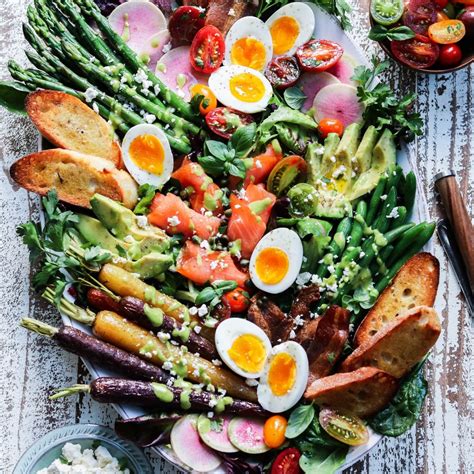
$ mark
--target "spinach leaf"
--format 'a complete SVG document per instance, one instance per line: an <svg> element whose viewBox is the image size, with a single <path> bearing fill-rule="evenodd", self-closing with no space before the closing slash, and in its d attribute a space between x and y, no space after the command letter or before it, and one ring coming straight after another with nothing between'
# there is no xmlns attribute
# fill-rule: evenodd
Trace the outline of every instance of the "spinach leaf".
<svg viewBox="0 0 474 474"><path fill-rule="evenodd" d="M287 105L293 109L298 110L301 108L307 97L300 88L296 87L290 87L284 91L284 99Z"/></svg>
<svg viewBox="0 0 474 474"><path fill-rule="evenodd" d="M414 31L410 28L406 26L400 26L389 29L382 25L378 24L373 26L369 33L368 37L374 41L393 40L401 41L413 38L415 35Z"/></svg>
<svg viewBox="0 0 474 474"><path fill-rule="evenodd" d="M294 409L291 414L289 418L288 423L285 434L286 438L292 439L299 436L306 430L313 420L315 415L315 410L312 404L307 405L301 405Z"/></svg>
<svg viewBox="0 0 474 474"><path fill-rule="evenodd" d="M26 97L31 91L26 87L22 84L14 81L0 81L0 106L2 106L11 112L23 115L26 115L25 105L25 101Z"/></svg>
<svg viewBox="0 0 474 474"><path fill-rule="evenodd" d="M305 473L332 474L342 465L344 464L348 450L348 447L335 448L325 448L317 447L314 449L303 453L299 462L301 468Z"/></svg>
<svg viewBox="0 0 474 474"><path fill-rule="evenodd" d="M426 359L417 365L407 377L402 382L399 390L389 405L370 420L369 425L376 431L381 434L389 436L399 436L408 430L419 418L428 389L428 384L423 375L422 368Z"/></svg>

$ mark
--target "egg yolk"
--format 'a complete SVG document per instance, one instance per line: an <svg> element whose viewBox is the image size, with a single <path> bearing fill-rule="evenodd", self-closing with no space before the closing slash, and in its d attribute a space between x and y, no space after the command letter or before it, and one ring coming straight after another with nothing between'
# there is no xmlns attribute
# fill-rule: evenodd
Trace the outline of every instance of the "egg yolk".
<svg viewBox="0 0 474 474"><path fill-rule="evenodd" d="M236 338L228 352L230 358L239 368L249 373L256 373L261 371L266 358L266 353L265 346L259 338L251 334L243 334Z"/></svg>
<svg viewBox="0 0 474 474"><path fill-rule="evenodd" d="M165 152L161 142L156 136L145 134L136 137L131 143L129 149L129 155L132 161L140 168L155 175L160 175L163 173Z"/></svg>
<svg viewBox="0 0 474 474"><path fill-rule="evenodd" d="M264 68L265 64L266 53L264 43L254 38L248 37L238 39L233 45L231 51L231 60L233 64L249 67L257 70L261 70Z"/></svg>
<svg viewBox="0 0 474 474"><path fill-rule="evenodd" d="M279 283L284 278L288 271L289 263L288 254L279 248L273 247L267 247L259 253L256 259L256 272L261 281L265 284L269 284L270 285Z"/></svg>
<svg viewBox="0 0 474 474"><path fill-rule="evenodd" d="M296 363L293 357L287 353L282 352L277 354L271 359L268 376L268 384L273 394L277 396L283 396L291 390L295 382L296 376Z"/></svg>
<svg viewBox="0 0 474 474"><path fill-rule="evenodd" d="M233 96L239 100L245 102L256 102L262 99L265 93L265 87L261 79L250 73L243 73L233 76L230 80L230 90Z"/></svg>
<svg viewBox="0 0 474 474"><path fill-rule="evenodd" d="M272 37L273 47L273 51L275 55L280 55L285 53L293 47L297 39L300 30L298 22L293 17L283 16L273 22L270 28L270 32Z"/></svg>

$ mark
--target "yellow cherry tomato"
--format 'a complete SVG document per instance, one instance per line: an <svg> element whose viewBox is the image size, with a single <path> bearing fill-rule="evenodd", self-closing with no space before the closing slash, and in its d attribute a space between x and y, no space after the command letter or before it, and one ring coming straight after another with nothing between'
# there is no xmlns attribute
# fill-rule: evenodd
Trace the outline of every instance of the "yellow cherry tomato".
<svg viewBox="0 0 474 474"><path fill-rule="evenodd" d="M267 446L271 448L277 448L281 446L285 441L285 435L286 429L288 422L283 416L279 415L275 415L267 419L264 425L264 441Z"/></svg>
<svg viewBox="0 0 474 474"><path fill-rule="evenodd" d="M217 101L216 97L209 87L205 85L199 83L194 85L190 88L191 96L193 97L199 95L204 96L200 103L199 108L201 115L205 115L209 112L217 107Z"/></svg>
<svg viewBox="0 0 474 474"><path fill-rule="evenodd" d="M442 20L444 21L439 21L430 25L428 29L428 34L430 39L434 42L440 44L450 44L455 43L459 41L465 36L466 30L463 22L459 20Z"/></svg>

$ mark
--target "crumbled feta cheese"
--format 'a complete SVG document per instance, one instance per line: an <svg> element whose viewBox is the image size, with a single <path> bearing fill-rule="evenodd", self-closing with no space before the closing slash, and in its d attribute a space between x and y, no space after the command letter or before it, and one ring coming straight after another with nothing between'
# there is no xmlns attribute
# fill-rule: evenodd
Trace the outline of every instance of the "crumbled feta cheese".
<svg viewBox="0 0 474 474"><path fill-rule="evenodd" d="M386 216L388 219L393 218L395 219L399 217L399 214L398 207L394 207L390 213Z"/></svg>
<svg viewBox="0 0 474 474"><path fill-rule="evenodd" d="M365 252L361 251L359 255L359 257L360 259L364 257L366 255Z"/></svg>
<svg viewBox="0 0 474 474"><path fill-rule="evenodd" d="M129 235L125 236L123 240L125 240L123 241L130 244L134 244L135 242L135 240L132 235Z"/></svg>
<svg viewBox="0 0 474 474"><path fill-rule="evenodd" d="M84 95L85 101L88 103L92 102L98 95L98 91L94 88L93 87L89 87L85 92Z"/></svg>
<svg viewBox="0 0 474 474"><path fill-rule="evenodd" d="M198 309L198 316L202 317L206 315L208 313L208 309L206 305L204 304L202 304Z"/></svg>
<svg viewBox="0 0 474 474"><path fill-rule="evenodd" d="M200 248L207 250L211 249L210 248L210 245L208 241L207 240L203 240L200 244Z"/></svg>
<svg viewBox="0 0 474 474"><path fill-rule="evenodd" d="M222 364L222 362L221 361L217 359L213 359L212 362L215 366L221 366Z"/></svg>
<svg viewBox="0 0 474 474"><path fill-rule="evenodd" d="M153 124L156 120L156 116L153 114L147 114L144 116L144 120L149 124Z"/></svg>
<svg viewBox="0 0 474 474"><path fill-rule="evenodd" d="M300 273L296 279L296 284L299 285L303 285L309 282L311 278L311 273L307 272L302 272L304 273Z"/></svg>
<svg viewBox="0 0 474 474"><path fill-rule="evenodd" d="M216 269L218 265L218 261L214 260L212 262L211 260L210 267L213 271L214 270Z"/></svg>
<svg viewBox="0 0 474 474"><path fill-rule="evenodd" d="M329 272L331 274L335 272L335 268L334 265L329 265L327 268L327 269Z"/></svg>
<svg viewBox="0 0 474 474"><path fill-rule="evenodd" d="M262 168L263 166L260 160L257 159L255 162L256 168Z"/></svg>
<svg viewBox="0 0 474 474"><path fill-rule="evenodd" d="M167 219L169 226L175 227L173 226L178 226L181 222L178 217L179 216L172 216Z"/></svg>
<svg viewBox="0 0 474 474"><path fill-rule="evenodd" d="M193 316L197 314L198 312L198 308L195 306L191 306L193 307L189 308L189 314Z"/></svg>
<svg viewBox="0 0 474 474"><path fill-rule="evenodd" d="M387 199L387 195L385 194L380 196L380 200L385 201Z"/></svg>
<svg viewBox="0 0 474 474"><path fill-rule="evenodd" d="M93 112L99 113L99 108L97 103L95 102L92 103L92 109L95 111Z"/></svg>
<svg viewBox="0 0 474 474"><path fill-rule="evenodd" d="M235 17L236 13L235 14L235 10L234 8L230 8L228 12L228 15L232 17Z"/></svg>
<svg viewBox="0 0 474 474"><path fill-rule="evenodd" d="M123 257L118 256L114 256L112 259L112 263L117 264L123 264L127 263L127 259Z"/></svg>
<svg viewBox="0 0 474 474"><path fill-rule="evenodd" d="M247 378L245 381L246 385L251 386L249 387L254 387L258 386L259 382L255 379L251 379Z"/></svg>
<svg viewBox="0 0 474 474"><path fill-rule="evenodd" d="M321 285L322 281L322 279L318 276L320 275L314 274L311 278L311 283Z"/></svg>
<svg viewBox="0 0 474 474"><path fill-rule="evenodd" d="M200 333L202 328L200 328L202 327L198 325L194 327L194 331L197 335L198 334Z"/></svg>
<svg viewBox="0 0 474 474"><path fill-rule="evenodd" d="M214 413L212 412L208 412L207 414L208 418L213 418L214 417Z"/></svg>
<svg viewBox="0 0 474 474"><path fill-rule="evenodd" d="M296 336L296 334L294 330L291 330L289 336L290 339L294 339Z"/></svg>
<svg viewBox="0 0 474 474"><path fill-rule="evenodd" d="M143 69L139 69L135 75L134 78L135 82L136 82L143 85L144 82L148 80L148 77L146 73Z"/></svg>
<svg viewBox="0 0 474 474"><path fill-rule="evenodd" d="M165 54L171 50L172 46L171 42L169 42L165 44L162 49L163 54Z"/></svg>
<svg viewBox="0 0 474 474"><path fill-rule="evenodd" d="M169 361L165 361L162 366L163 369L169 371L173 369L173 363Z"/></svg>
<svg viewBox="0 0 474 474"><path fill-rule="evenodd" d="M330 157L330 161L333 163L336 163L336 158L334 155Z"/></svg>

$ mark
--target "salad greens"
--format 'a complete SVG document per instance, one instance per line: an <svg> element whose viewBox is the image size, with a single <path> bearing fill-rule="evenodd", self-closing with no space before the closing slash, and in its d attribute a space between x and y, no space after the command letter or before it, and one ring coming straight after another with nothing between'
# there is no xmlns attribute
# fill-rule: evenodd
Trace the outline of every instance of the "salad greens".
<svg viewBox="0 0 474 474"><path fill-rule="evenodd" d="M283 95L286 103L291 109L299 110L302 106L307 98L307 97L302 91L299 87L290 87L284 91Z"/></svg>
<svg viewBox="0 0 474 474"><path fill-rule="evenodd" d="M413 38L415 35L414 31L410 28L406 26L400 26L389 28L379 24L375 24L371 29L368 36L371 39L377 41L390 40L390 41L394 40L401 41Z"/></svg>
<svg viewBox="0 0 474 474"><path fill-rule="evenodd" d="M301 405L292 411L288 420L288 424L286 430L285 436L289 439L294 439L303 434L312 422L315 416L316 411L312 403L308 405Z"/></svg>
<svg viewBox="0 0 474 474"><path fill-rule="evenodd" d="M18 113L26 116L25 105L25 101L27 94L32 91L19 82L11 81L0 81L0 106L5 108L11 112Z"/></svg>
<svg viewBox="0 0 474 474"><path fill-rule="evenodd" d="M421 361L402 382L399 390L389 405L370 420L369 424L374 430L383 435L396 437L404 433L413 426L419 418L428 389L428 383L424 378L422 369L426 359Z"/></svg>
<svg viewBox="0 0 474 474"><path fill-rule="evenodd" d="M420 114L411 110L416 97L416 93L410 93L400 98L396 96L390 86L381 82L377 82L377 78L391 67L390 61L381 61L374 56L372 59L372 68L368 68L362 65L356 67L354 75L352 78L357 84L357 94L361 103L366 107L363 116L366 125L374 125L379 131L383 128L389 128L398 140L403 140L407 142L412 141L416 135L421 135L423 124Z"/></svg>
<svg viewBox="0 0 474 474"><path fill-rule="evenodd" d="M157 187L148 183L145 183L138 188L138 195L140 199L133 211L136 215L143 215L148 213L150 205L158 189Z"/></svg>

